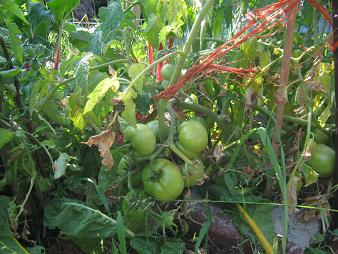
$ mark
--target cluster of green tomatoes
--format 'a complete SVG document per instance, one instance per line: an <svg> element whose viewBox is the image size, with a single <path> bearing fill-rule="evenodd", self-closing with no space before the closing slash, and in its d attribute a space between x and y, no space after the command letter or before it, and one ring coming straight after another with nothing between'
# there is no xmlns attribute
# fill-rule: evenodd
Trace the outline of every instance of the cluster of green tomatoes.
<svg viewBox="0 0 338 254"><path fill-rule="evenodd" d="M202 150L206 148L208 144L208 134L207 130L199 118L192 118L192 119L184 121L178 126L175 145L179 151L192 161L192 164L183 163L179 165L164 156L160 158L156 158L150 161L142 170L142 180L145 191L154 198L160 201L171 201L177 199L183 191L185 187L189 187L200 184L205 177L204 166L202 162L198 157ZM156 144L159 139L159 120L153 120L146 124L137 124L135 128L129 125L124 131L125 137L130 143L135 156L143 157L150 156L155 153L158 146Z"/></svg>

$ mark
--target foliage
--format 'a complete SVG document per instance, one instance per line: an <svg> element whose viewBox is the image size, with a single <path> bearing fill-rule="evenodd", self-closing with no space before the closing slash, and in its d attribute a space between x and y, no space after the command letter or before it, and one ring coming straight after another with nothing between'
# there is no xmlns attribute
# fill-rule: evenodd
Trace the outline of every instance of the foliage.
<svg viewBox="0 0 338 254"><path fill-rule="evenodd" d="M288 226L288 214L299 208L307 220L320 218L323 229L315 244L305 253L326 253L337 231L330 227L332 209L329 202L337 189L328 173L323 179L311 162L316 157L311 153L314 140L332 153L330 165L334 163L335 103L333 55L330 46L331 27L309 1L305 1L298 12L290 62L289 80L283 94L286 104L281 103L277 94L286 49L283 22L269 28L266 23L260 37L246 38L213 62L212 69L199 69L193 79L187 79L177 94L172 85L193 73L195 66L201 66L215 53L226 49L218 48L248 23L243 20L246 13L271 4L275 1L237 1L143 0L136 2L113 0L99 10L91 28L75 20L72 13L80 1L73 0L32 1L4 0L0 2L0 229L0 249L12 253L47 253L59 239L66 239L86 253L183 253L189 250L197 252L204 248L212 252L208 236L212 223L210 212L197 230L189 228L190 218L186 208L198 194L208 211L209 206L217 206L230 216L239 233L250 241L253 252L270 247L279 241L274 229L272 210L274 205L284 206L284 234ZM284 106L282 131L278 133L276 113ZM152 187L160 184L162 176L167 176L164 194ZM171 175L166 165L152 167L156 161L166 161L175 172ZM163 91L173 93L173 98L153 99ZM172 197L161 197L169 194L173 187L178 187ZM142 17L134 10L134 6L140 6ZM245 248L238 242L238 249Z"/></svg>

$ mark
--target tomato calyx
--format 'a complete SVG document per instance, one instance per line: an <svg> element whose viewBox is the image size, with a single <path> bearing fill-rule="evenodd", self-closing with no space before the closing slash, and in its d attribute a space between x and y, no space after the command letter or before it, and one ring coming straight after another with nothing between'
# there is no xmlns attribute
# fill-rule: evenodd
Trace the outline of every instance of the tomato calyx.
<svg viewBox="0 0 338 254"><path fill-rule="evenodd" d="M160 169L157 171L152 172L152 174L148 179L149 181L154 182L159 182L163 174L163 173L162 169Z"/></svg>

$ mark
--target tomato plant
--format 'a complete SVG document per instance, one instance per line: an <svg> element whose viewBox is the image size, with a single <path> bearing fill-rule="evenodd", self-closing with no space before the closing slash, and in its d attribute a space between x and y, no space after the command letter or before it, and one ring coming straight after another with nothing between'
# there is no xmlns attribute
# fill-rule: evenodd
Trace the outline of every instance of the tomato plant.
<svg viewBox="0 0 338 254"><path fill-rule="evenodd" d="M337 1L264 0L204 1L131 1L121 0L95 1L95 6L88 0L67 0L34 1L2 0L0 4L0 204L1 250L7 253L52 253L56 250L63 253L141 253L228 252L235 249L238 253L277 252L272 247L279 235L278 252L285 254L288 246L311 246L321 251L334 251L334 217L338 202L335 181L336 108L334 80L337 39L333 34L338 16L331 12ZM323 228L322 232L303 231L309 219ZM302 241L286 233L291 228L297 228ZM306 206L306 221L298 219ZM214 223L223 235L215 237ZM205 237L212 239L212 244L207 244Z"/></svg>
<svg viewBox="0 0 338 254"><path fill-rule="evenodd" d="M182 192L184 187L184 183L181 172L177 166L173 163L168 160L164 159L156 159L148 164L143 170L142 175L143 182L145 190L151 195L155 198L161 201L170 201L176 199Z"/></svg>

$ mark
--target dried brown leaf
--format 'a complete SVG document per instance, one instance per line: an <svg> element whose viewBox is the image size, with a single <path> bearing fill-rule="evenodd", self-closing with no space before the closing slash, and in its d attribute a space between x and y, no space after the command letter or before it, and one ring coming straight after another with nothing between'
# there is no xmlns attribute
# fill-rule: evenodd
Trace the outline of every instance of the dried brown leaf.
<svg viewBox="0 0 338 254"><path fill-rule="evenodd" d="M289 213L290 215L295 213L296 212L297 200L297 190L299 178L296 176L292 176L289 180L289 181L287 185L287 195L289 207Z"/></svg>
<svg viewBox="0 0 338 254"><path fill-rule="evenodd" d="M110 170L113 166L114 162L110 149L114 142L115 138L115 133L114 133L109 129L97 135L90 137L87 142L82 142L90 147L93 145L97 146L99 150L101 158L102 158L102 165L106 167L106 168Z"/></svg>

